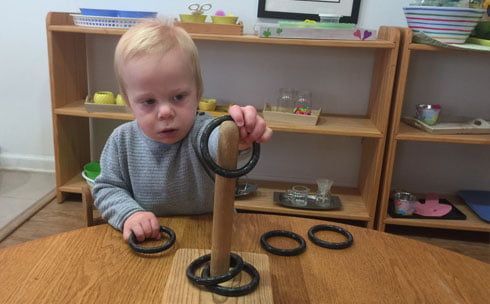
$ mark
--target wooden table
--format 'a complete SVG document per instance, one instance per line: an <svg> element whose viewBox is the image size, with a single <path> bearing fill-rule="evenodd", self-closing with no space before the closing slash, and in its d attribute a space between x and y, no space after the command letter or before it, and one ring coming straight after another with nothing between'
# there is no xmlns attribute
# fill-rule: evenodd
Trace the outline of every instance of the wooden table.
<svg viewBox="0 0 490 304"><path fill-rule="evenodd" d="M268 230L285 229L297 232L307 240L307 251L298 257L269 256L273 293L275 303L485 303L490 299L490 265L443 249L412 240L358 227L343 225L354 235L354 247L339 251L320 248L311 243L307 238L307 231L313 224L326 223L319 220L260 214L237 214L232 250L265 253L259 243L259 236ZM122 238L121 233L106 225L81 229L25 243L0 250L0 303L160 303L176 248L211 248L211 216L189 217L162 218L161 223L173 228L177 236L177 242L172 251L156 257L142 257L132 252ZM320 233L321 238L327 235Z"/></svg>

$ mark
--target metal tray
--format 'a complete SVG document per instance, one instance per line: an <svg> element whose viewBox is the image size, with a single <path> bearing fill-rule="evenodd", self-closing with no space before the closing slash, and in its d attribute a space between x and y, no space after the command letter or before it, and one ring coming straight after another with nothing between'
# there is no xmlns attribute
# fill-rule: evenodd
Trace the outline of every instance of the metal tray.
<svg viewBox="0 0 490 304"><path fill-rule="evenodd" d="M286 197L286 193L282 192L274 192L274 202L275 202L285 207L297 209L314 210L330 210L341 209L342 206L340 198L337 196L332 196L332 203L328 206L320 206L316 204L315 195L308 195L307 206L297 206L291 203Z"/></svg>
<svg viewBox="0 0 490 304"><path fill-rule="evenodd" d="M237 183L235 191L235 197L241 197L246 196L257 191L258 188L257 185L248 183Z"/></svg>

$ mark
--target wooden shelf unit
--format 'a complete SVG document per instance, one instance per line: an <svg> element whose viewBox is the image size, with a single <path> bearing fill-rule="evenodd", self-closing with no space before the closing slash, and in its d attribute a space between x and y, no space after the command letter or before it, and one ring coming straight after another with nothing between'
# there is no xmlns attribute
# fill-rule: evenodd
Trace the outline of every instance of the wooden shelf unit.
<svg viewBox="0 0 490 304"><path fill-rule="evenodd" d="M272 130L279 132L357 137L362 138L362 155L357 189L351 190L341 190L339 194L344 202L344 207L341 211L311 212L274 206L272 199L273 188L260 187L258 195L248 200L237 200L237 207L244 210L321 217L332 219L346 219L362 221L368 228L373 228L387 132L392 90L395 76L399 44L399 29L381 26L377 40L371 41L318 40L296 39L272 39L246 35L242 36L191 34L193 39L232 43L244 43L270 45L295 45L305 47L354 48L374 50L375 55L368 109L364 116L326 115L321 117L317 126L294 126L286 124L271 123ZM121 35L127 30L92 28L75 26L69 13L50 12L47 17L47 28L51 85L54 143L56 169L57 199L59 203L64 200L66 193L80 193L84 182L80 175L83 165L90 161L89 118L105 119L128 120L134 119L130 113L117 113L87 112L83 105L83 101L88 93L86 35ZM215 117L222 112L211 112Z"/></svg>
<svg viewBox="0 0 490 304"><path fill-rule="evenodd" d="M401 29L401 41L397 75L393 97L393 102L389 132L383 172L383 176L378 205L377 226L378 230L384 231L387 225L396 225L459 230L479 231L490 232L490 225L477 217L459 198L453 195L447 195L441 194L440 197L447 197L460 210L467 216L467 220L445 220L392 218L388 213L388 207L395 161L396 157L396 149L399 141L416 141L437 143L468 144L490 146L490 134L462 134L448 135L434 134L423 131L413 127L401 121L406 85L412 52L428 51L435 52L463 52L462 54L466 56L471 56L471 51L465 50L442 48L427 45L412 43L412 31L406 27Z"/></svg>

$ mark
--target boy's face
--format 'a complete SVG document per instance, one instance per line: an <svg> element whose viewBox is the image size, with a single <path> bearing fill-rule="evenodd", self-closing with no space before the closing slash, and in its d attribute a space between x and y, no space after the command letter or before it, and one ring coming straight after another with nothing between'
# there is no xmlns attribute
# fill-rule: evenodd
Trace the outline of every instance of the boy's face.
<svg viewBox="0 0 490 304"><path fill-rule="evenodd" d="M132 110L136 120L146 136L158 142L169 144L173 144L185 138L194 123L198 101L197 100L197 90L190 66L189 61L179 49L173 49L163 56L154 55L131 59L121 68L121 76L125 84L129 105Z"/></svg>

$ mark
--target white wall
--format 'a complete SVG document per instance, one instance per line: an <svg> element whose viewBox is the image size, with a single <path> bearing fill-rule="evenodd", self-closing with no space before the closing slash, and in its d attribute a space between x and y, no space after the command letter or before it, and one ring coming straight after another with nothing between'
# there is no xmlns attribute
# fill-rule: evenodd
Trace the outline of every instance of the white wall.
<svg viewBox="0 0 490 304"><path fill-rule="evenodd" d="M48 11L60 11L77 12L79 7L108 8L158 11L160 15L175 16L186 10L185 5L188 1L158 1L154 0L138 1L127 0L87 1L52 0L46 1L25 1L3 0L2 5L2 24L0 28L0 99L0 167L33 169L38 170L53 170L53 146L50 107L49 76L45 23L45 17ZM375 27L382 24L397 25L405 24L401 9L402 1L382 0L363 0L360 19L361 25ZM257 0L215 0L210 2L214 7L233 12L243 20L246 32L251 32L256 21ZM385 8L383 13L379 13L379 3L383 3Z"/></svg>
<svg viewBox="0 0 490 304"><path fill-rule="evenodd" d="M184 1L131 1L127 0L89 1L18 1L8 0L3 2L3 24L0 28L0 58L1 62L0 77L0 167L25 168L39 170L53 170L53 156L48 64L45 25L45 16L48 11L78 11L78 7L108 8L158 11L160 15L175 16L186 10ZM300 87L311 86L314 94L326 103L329 112L364 112L367 104L366 92L372 65L372 54L355 50L327 50L312 48L242 45L200 42L199 46L202 59L207 95L260 106L264 98L274 98L274 88L285 85ZM270 168L274 163L286 168L283 176L301 181L310 181L319 171L345 185L356 185L359 153L359 139L351 138L323 137L321 143L316 136L305 137L277 134L271 144L267 145L257 174L268 178L277 167ZM359 25L369 28L376 28L381 25L407 26L401 8L410 0L362 0ZM94 40L95 49L89 51L91 58L92 89L115 87L114 79L97 72L97 61L110 62L110 51L115 41L99 41L93 37L89 37ZM215 7L236 13L245 24L245 32L251 33L256 21L257 1L215 0L210 2ZM297 148L288 151L288 155L316 155L307 162L293 162L289 159L281 159L285 141ZM95 138L94 155L97 155L110 127L101 128L99 121L94 121L94 125L101 130ZM404 170L415 171L415 167L403 165L413 163L412 154L402 149L398 160ZM474 93L471 98L483 100L472 109L490 116L480 93ZM395 174L395 183L403 185L410 181L410 174ZM454 150L453 158L466 161L466 147ZM490 180L488 172L478 171L475 180L486 182ZM483 67L470 75L477 79L487 79ZM468 160L488 166L488 162L483 161L485 153L477 152L478 159ZM474 64L459 60L457 68L472 69ZM425 94L426 87L414 86L412 95ZM296 65L285 68L282 63L301 65L302 75L297 75ZM457 81L450 78L444 80L448 88L454 88ZM438 173L443 169L441 165L433 169ZM307 150L300 150L300 146L308 146ZM472 147L478 151L486 148ZM434 144L426 149L434 149ZM410 186L418 188L422 184Z"/></svg>

